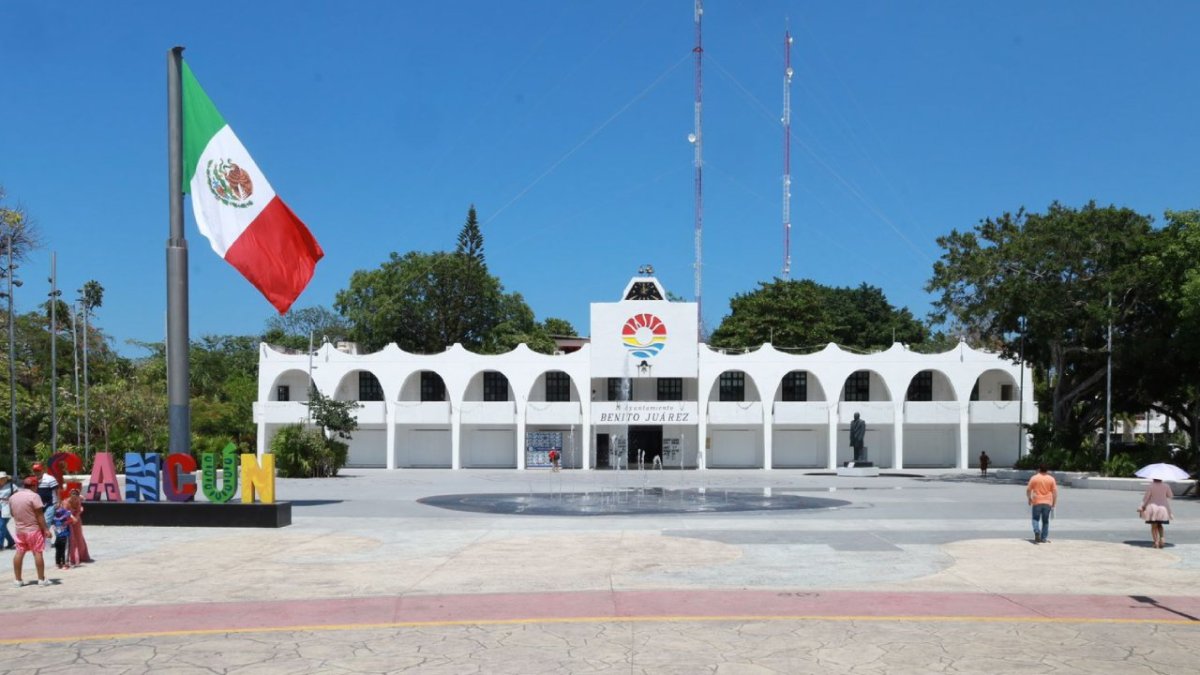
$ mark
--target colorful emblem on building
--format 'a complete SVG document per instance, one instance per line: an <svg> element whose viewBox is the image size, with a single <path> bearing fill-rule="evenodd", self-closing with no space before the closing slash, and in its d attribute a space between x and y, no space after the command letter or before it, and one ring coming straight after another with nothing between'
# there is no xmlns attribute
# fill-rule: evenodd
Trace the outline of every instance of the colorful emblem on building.
<svg viewBox="0 0 1200 675"><path fill-rule="evenodd" d="M667 331L666 326L660 318L652 314L642 313L633 316L626 321L622 329L622 338L626 349L634 357L644 359L654 357L664 349L667 339Z"/></svg>
<svg viewBox="0 0 1200 675"><path fill-rule="evenodd" d="M248 172L234 162L227 160L209 160L206 169L207 182L210 190L216 198L226 205L238 208L244 208L252 205L253 183Z"/></svg>

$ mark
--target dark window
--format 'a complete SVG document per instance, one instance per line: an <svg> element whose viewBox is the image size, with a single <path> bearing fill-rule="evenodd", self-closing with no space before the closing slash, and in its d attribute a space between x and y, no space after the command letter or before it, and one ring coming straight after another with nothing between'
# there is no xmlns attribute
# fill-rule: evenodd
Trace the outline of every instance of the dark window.
<svg viewBox="0 0 1200 675"><path fill-rule="evenodd" d="M870 375L869 371L855 371L848 379L845 385L844 401L870 401Z"/></svg>
<svg viewBox="0 0 1200 675"><path fill-rule="evenodd" d="M920 371L912 380L909 385L906 397L908 401L933 401L933 371Z"/></svg>
<svg viewBox="0 0 1200 675"><path fill-rule="evenodd" d="M607 383L607 400L612 401L619 401L623 399L622 391L624 382L627 382L622 378L608 378ZM629 398L632 399L632 387L630 382Z"/></svg>
<svg viewBox="0 0 1200 675"><path fill-rule="evenodd" d="M1015 400L1014 393L1014 385L1008 384L1002 384L1000 388L1000 400L1005 401L1011 401Z"/></svg>
<svg viewBox="0 0 1200 675"><path fill-rule="evenodd" d="M501 373L490 371L483 373L483 400L493 402L504 401L508 401L508 379Z"/></svg>
<svg viewBox="0 0 1200 675"><path fill-rule="evenodd" d="M290 401L290 385L277 385L277 396L276 400L281 401Z"/></svg>
<svg viewBox="0 0 1200 675"><path fill-rule="evenodd" d="M728 402L737 402L744 401L745 397L745 374L740 371L728 371L720 375L719 382L719 401Z"/></svg>
<svg viewBox="0 0 1200 675"><path fill-rule="evenodd" d="M437 373L429 371L421 371L420 396L421 402L442 401L446 400L446 393L444 381Z"/></svg>
<svg viewBox="0 0 1200 675"><path fill-rule="evenodd" d="M360 371L358 376L359 394L358 401L383 401L384 397L381 385L377 378L371 372Z"/></svg>
<svg viewBox="0 0 1200 675"><path fill-rule="evenodd" d="M784 377L782 385L782 401L807 401L807 372L803 371L791 371Z"/></svg>
<svg viewBox="0 0 1200 675"><path fill-rule="evenodd" d="M659 378L657 381L657 400L662 401L683 401L683 383L682 378Z"/></svg>
<svg viewBox="0 0 1200 675"><path fill-rule="evenodd" d="M548 402L570 402L570 378L566 373L559 371L547 372L545 380L545 397Z"/></svg>
<svg viewBox="0 0 1200 675"><path fill-rule="evenodd" d="M979 392L979 381L977 380L974 385L970 397L970 401L980 401Z"/></svg>

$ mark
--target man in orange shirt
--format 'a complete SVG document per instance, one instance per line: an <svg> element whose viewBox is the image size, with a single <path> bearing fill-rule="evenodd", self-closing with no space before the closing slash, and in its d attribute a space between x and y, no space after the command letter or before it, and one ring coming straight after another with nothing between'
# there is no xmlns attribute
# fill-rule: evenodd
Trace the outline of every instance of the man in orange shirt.
<svg viewBox="0 0 1200 675"><path fill-rule="evenodd" d="M1049 543L1048 534L1050 516L1057 503L1057 486L1055 478L1048 473L1048 468L1046 464L1039 465L1038 473L1032 476L1028 483L1026 492L1028 502L1032 508L1032 524L1034 536L1034 543Z"/></svg>

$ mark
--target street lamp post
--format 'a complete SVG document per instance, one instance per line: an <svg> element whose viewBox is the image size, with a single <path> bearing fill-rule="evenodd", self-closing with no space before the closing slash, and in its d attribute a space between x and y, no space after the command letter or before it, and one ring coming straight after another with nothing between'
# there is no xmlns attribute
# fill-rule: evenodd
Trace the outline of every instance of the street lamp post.
<svg viewBox="0 0 1200 675"><path fill-rule="evenodd" d="M57 362L56 357L57 351L56 347L57 337L57 318L56 314L58 299L62 292L57 289L56 278L56 253L51 252L51 272L50 276L51 290L49 294L50 300L50 329L51 351L51 374L50 378L51 400L51 455L57 453L58 426L57 417Z"/></svg>
<svg viewBox="0 0 1200 675"><path fill-rule="evenodd" d="M1023 422L1024 378L1024 369L1025 365L1024 352L1024 346L1026 327L1026 320L1022 314L1021 321L1020 350L1020 381L1018 385L1018 400L1019 404L1018 425L1018 459L1023 456L1024 437Z"/></svg>
<svg viewBox="0 0 1200 675"><path fill-rule="evenodd" d="M15 379L16 375L15 366L15 339L14 300L13 296L14 286L19 286L20 282L14 279L15 267L13 260L13 240L10 234L6 241L7 255L7 296L8 304L7 311L9 344L8 345L10 392L10 431L13 481L19 475L18 470L17 425Z"/></svg>

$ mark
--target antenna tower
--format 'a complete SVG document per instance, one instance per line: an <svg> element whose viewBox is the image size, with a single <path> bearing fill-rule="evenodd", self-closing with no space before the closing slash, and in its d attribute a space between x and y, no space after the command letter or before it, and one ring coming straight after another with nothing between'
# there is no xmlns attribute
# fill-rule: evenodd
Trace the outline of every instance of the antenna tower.
<svg viewBox="0 0 1200 675"><path fill-rule="evenodd" d="M705 340L702 301L702 230L703 214L702 191L702 61L702 19L703 11L702 0L696 0L694 12L695 34L695 81L694 132L688 137L694 147L695 187L695 236L694 292L698 310L697 334L700 341Z"/></svg>
<svg viewBox="0 0 1200 675"><path fill-rule="evenodd" d="M791 268L791 249L790 244L791 222L790 213L791 191L790 157L791 137L790 131L791 111L791 83L793 75L793 70L790 64L790 56L793 39L789 31L785 30L785 60L782 122L784 135L784 173L782 189L784 252L784 260L782 274L783 280L789 280Z"/></svg>

